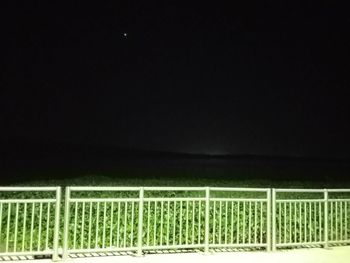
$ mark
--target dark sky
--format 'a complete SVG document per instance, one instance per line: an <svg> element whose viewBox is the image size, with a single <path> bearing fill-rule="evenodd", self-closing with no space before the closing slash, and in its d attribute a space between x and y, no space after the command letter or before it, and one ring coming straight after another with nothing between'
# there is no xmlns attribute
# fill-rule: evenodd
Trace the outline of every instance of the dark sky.
<svg viewBox="0 0 350 263"><path fill-rule="evenodd" d="M239 4L224 7L213 1L209 4L182 5L177 1L118 1L86 3L54 4L50 1L9 1L9 5L1 2L1 33L2 51L0 80L1 94L1 135L5 140L13 136L25 136L29 138L110 145L143 149L206 153L259 154L350 158L349 89L349 26L350 18L346 6L337 6L333 1L312 3L304 0L301 6L294 1L286 1Z"/></svg>

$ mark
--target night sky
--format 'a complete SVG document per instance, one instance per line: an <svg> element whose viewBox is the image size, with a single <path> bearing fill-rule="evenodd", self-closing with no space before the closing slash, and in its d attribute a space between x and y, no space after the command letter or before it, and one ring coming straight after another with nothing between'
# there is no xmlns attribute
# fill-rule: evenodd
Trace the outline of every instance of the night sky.
<svg viewBox="0 0 350 263"><path fill-rule="evenodd" d="M1 140L23 137L38 140L47 140L151 150L213 154L245 154L335 158L350 158L349 85L350 59L349 23L348 7L320 1L316 3L292 1L249 3L224 6L213 1L209 4L182 5L177 1L125 1L95 2L89 6L89 1L53 4L53 1L10 1L1 4L1 37L2 47L0 79Z"/></svg>

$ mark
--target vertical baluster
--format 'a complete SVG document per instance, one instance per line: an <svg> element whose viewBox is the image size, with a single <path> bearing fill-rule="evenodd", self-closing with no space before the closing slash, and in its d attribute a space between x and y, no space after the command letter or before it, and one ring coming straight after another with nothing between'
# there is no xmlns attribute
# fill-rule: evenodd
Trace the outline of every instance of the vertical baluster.
<svg viewBox="0 0 350 263"><path fill-rule="evenodd" d="M130 237L131 235L130 246L133 247L134 245L133 243L134 239L134 228L133 230L134 226L134 213L135 205L134 207L135 202L133 200L131 203L132 207L131 208L131 233Z"/></svg>
<svg viewBox="0 0 350 263"><path fill-rule="evenodd" d="M296 207L296 203L295 201L293 206L294 210L294 234L293 243L296 243L297 241L297 230L296 232L297 228L297 220Z"/></svg>
<svg viewBox="0 0 350 263"><path fill-rule="evenodd" d="M216 202L214 199L213 204L213 211L214 209L213 214L213 244L215 244L215 240L216 240L215 236L216 228Z"/></svg>
<svg viewBox="0 0 350 263"><path fill-rule="evenodd" d="M307 227L307 223L306 218L307 220L307 215L306 202L304 202L304 242L307 242L307 231L306 233Z"/></svg>
<svg viewBox="0 0 350 263"><path fill-rule="evenodd" d="M317 230L316 232L317 228L317 217L316 219L317 215L317 204L318 203L314 202L314 241L317 242Z"/></svg>
<svg viewBox="0 0 350 263"><path fill-rule="evenodd" d="M243 244L245 244L245 227L246 219L245 221L246 211L246 203L247 202L243 201L243 223L242 221L243 225L242 237L243 239Z"/></svg>
<svg viewBox="0 0 350 263"><path fill-rule="evenodd" d="M263 211L263 203L261 200L260 205L260 244L264 243L263 242L263 232L264 226L263 222L264 224ZM269 216L271 215L266 215ZM274 218L273 220L275 220Z"/></svg>
<svg viewBox="0 0 350 263"><path fill-rule="evenodd" d="M210 187L206 187L205 190L205 214L204 225L205 223L204 229L205 233L204 238L204 253L209 253L210 241L210 229L209 231L210 225Z"/></svg>
<svg viewBox="0 0 350 263"><path fill-rule="evenodd" d="M251 201L249 201L249 205L248 218L249 218L248 221L248 243L251 243Z"/></svg>
<svg viewBox="0 0 350 263"><path fill-rule="evenodd" d="M312 242L312 206L310 201L309 204L309 242Z"/></svg>
<svg viewBox="0 0 350 263"><path fill-rule="evenodd" d="M161 201L161 214L160 229L160 245L164 244L163 243L163 210L164 209L163 205L164 207L163 202L165 201Z"/></svg>
<svg viewBox="0 0 350 263"><path fill-rule="evenodd" d="M278 211L279 219L278 230L279 244L281 244L281 240L282 236L281 232L282 230L282 213L281 204L279 201L278 206Z"/></svg>
<svg viewBox="0 0 350 263"><path fill-rule="evenodd" d="M288 218L289 224L289 243L293 242L292 241L292 211L291 206L292 208L292 203L290 202L288 203L289 209L289 214Z"/></svg>
<svg viewBox="0 0 350 263"><path fill-rule="evenodd" d="M335 205L335 240L338 241L338 203L336 200Z"/></svg>
<svg viewBox="0 0 350 263"><path fill-rule="evenodd" d="M228 201L225 201L225 234L224 241L226 245L227 243L227 228L228 224L227 219L228 221L228 214L227 216L228 212Z"/></svg>
<svg viewBox="0 0 350 263"><path fill-rule="evenodd" d="M48 250L49 249L48 245L49 237L49 229L50 225L49 227L50 219L50 207L51 203L47 203L47 210L46 225L46 237L45 246L45 250Z"/></svg>
<svg viewBox="0 0 350 263"><path fill-rule="evenodd" d="M201 227L200 229L201 223L201 211L202 201L200 201L198 202L199 206L198 221L198 243L199 245L201 240L200 237L201 237L200 233Z"/></svg>
<svg viewBox="0 0 350 263"><path fill-rule="evenodd" d="M85 201L83 201L82 204L82 218L81 229L81 233L80 248L83 249L84 245L84 232L85 216Z"/></svg>
<svg viewBox="0 0 350 263"><path fill-rule="evenodd" d="M109 247L112 247L113 245L113 224L114 208L114 202L111 202L111 206L110 221L110 240L109 245L110 243Z"/></svg>
<svg viewBox="0 0 350 263"><path fill-rule="evenodd" d="M345 240L348 240L348 224L347 220L348 216L347 203L349 202L345 201Z"/></svg>
<svg viewBox="0 0 350 263"><path fill-rule="evenodd" d="M333 232L333 201L331 201L330 204L330 209L331 211L330 218L331 216L330 220L331 218L330 223L330 240L333 240L333 235L334 237Z"/></svg>
<svg viewBox="0 0 350 263"><path fill-rule="evenodd" d="M344 202L340 201L340 240L343 240L343 203Z"/></svg>
<svg viewBox="0 0 350 263"><path fill-rule="evenodd" d="M195 228L194 230L195 220L195 201L192 201L192 245L194 244L194 240L195 236L194 237L195 232L194 234Z"/></svg>
<svg viewBox="0 0 350 263"><path fill-rule="evenodd" d="M149 241L150 227L150 205L151 201L148 201L148 205L147 216L147 246L149 246L149 243L150 239Z"/></svg>
<svg viewBox="0 0 350 263"><path fill-rule="evenodd" d="M16 210L15 217L15 227L14 242L14 250L12 251L16 252L17 248L17 240L18 224L18 215L19 207L19 203L16 203L16 208L15 212Z"/></svg>
<svg viewBox="0 0 350 263"><path fill-rule="evenodd" d="M234 203L235 202L231 201L231 244L235 243L233 241L233 222L234 208Z"/></svg>
<svg viewBox="0 0 350 263"><path fill-rule="evenodd" d="M284 229L284 235L283 239L285 244L286 242L286 236L287 238L286 231L286 227L287 229L286 224L287 212L286 203L287 202L284 202L283 214L284 220L283 231Z"/></svg>
<svg viewBox="0 0 350 263"><path fill-rule="evenodd" d="M2 219L3 207L3 203L0 203L0 244L2 240L1 241L2 237L1 239L2 235Z"/></svg>
<svg viewBox="0 0 350 263"><path fill-rule="evenodd" d="M105 234L106 226L106 209L107 203L105 200L104 204L103 217L103 225L102 240L102 248L105 248L105 236L106 232Z"/></svg>
<svg viewBox="0 0 350 263"><path fill-rule="evenodd" d="M24 210L23 223L23 227L22 244L22 252L24 252L25 248L25 240L26 234L25 236L26 231L26 227L27 213L27 203L24 203ZM0 221L2 217L2 204L0 204L1 205L0 212ZM0 223L0 229L1 227L1 221ZM0 237L1 235L1 229L0 231Z"/></svg>
<svg viewBox="0 0 350 263"><path fill-rule="evenodd" d="M254 244L257 244L257 202L254 202Z"/></svg>
<svg viewBox="0 0 350 263"><path fill-rule="evenodd" d="M91 247L91 234L92 218L92 202L89 202L89 225L88 229L89 227L88 232L88 249L92 248Z"/></svg>
<svg viewBox="0 0 350 263"><path fill-rule="evenodd" d="M138 212L138 216L137 223L138 221L137 228L137 254L138 256L142 256L143 252L142 251L143 244L144 222L143 224L144 218L144 187L140 187L139 190Z"/></svg>
<svg viewBox="0 0 350 263"><path fill-rule="evenodd" d="M170 224L170 202L168 199L167 204L167 244L166 242L167 246L169 246L169 240Z"/></svg>
<svg viewBox="0 0 350 263"><path fill-rule="evenodd" d="M126 247L127 231L127 217L128 207L128 203L126 200L124 203L124 224L123 222L124 230L124 234L123 245L124 249Z"/></svg>
<svg viewBox="0 0 350 263"><path fill-rule="evenodd" d="M42 221L42 212L43 204L44 203L40 202L39 215L39 223L38 238L38 244L37 251L39 251L41 246L41 237Z"/></svg>
<svg viewBox="0 0 350 263"><path fill-rule="evenodd" d="M318 216L319 220L319 241L322 241L322 206L320 201L319 203L319 218Z"/></svg>
<svg viewBox="0 0 350 263"><path fill-rule="evenodd" d="M180 226L179 237L179 243L181 246L182 242L182 200L180 200L180 220L179 218L180 222Z"/></svg>
<svg viewBox="0 0 350 263"><path fill-rule="evenodd" d="M74 225L73 243L73 249L76 249L76 239L77 229L77 225L78 209L78 203L79 202L75 201L75 210Z"/></svg>
<svg viewBox="0 0 350 263"><path fill-rule="evenodd" d="M240 210L239 212L240 206L240 201L237 201L237 218L236 233L236 242L238 245L239 241L239 232L240 216Z"/></svg>
<svg viewBox="0 0 350 263"><path fill-rule="evenodd" d="M221 244L221 240L222 224L222 201L219 201L219 234L218 238L219 240L219 244Z"/></svg>
<svg viewBox="0 0 350 263"><path fill-rule="evenodd" d="M324 197L323 202L324 223L323 228L323 237L324 243L323 247L326 248L328 247L329 243L329 194L327 189L324 189L323 194Z"/></svg>
<svg viewBox="0 0 350 263"><path fill-rule="evenodd" d="M30 238L30 251L32 251L33 245L33 235L34 221L34 217L35 203L32 203L32 208L31 219L31 223Z"/></svg>
<svg viewBox="0 0 350 263"><path fill-rule="evenodd" d="M6 238L6 243L5 252L8 252L8 247L10 238L9 234L10 224L11 206L11 203L9 203L8 206L8 210L7 223Z"/></svg>
<svg viewBox="0 0 350 263"><path fill-rule="evenodd" d="M156 232L157 224L156 226L157 216L157 201L154 201L154 207L155 205L154 214L154 220L153 235L153 244L155 247L156 243Z"/></svg>
<svg viewBox="0 0 350 263"><path fill-rule="evenodd" d="M117 240L116 245L119 249L120 245L119 247L120 237L120 227L121 211L121 203L119 200L118 204L118 208L117 221ZM148 211L149 209L149 202L148 204ZM149 234L149 231L148 232Z"/></svg>
<svg viewBox="0 0 350 263"><path fill-rule="evenodd" d="M299 207L299 243L302 243L302 203L300 202L298 203Z"/></svg>
<svg viewBox="0 0 350 263"><path fill-rule="evenodd" d="M174 208L173 223L173 245L175 245L176 241L176 237L175 232L176 234L175 230L176 232L176 202L174 199L173 204L174 202Z"/></svg>
<svg viewBox="0 0 350 263"><path fill-rule="evenodd" d="M97 202L96 215L96 221L95 236L95 248L98 248L98 238L99 222L99 210L100 202Z"/></svg>
<svg viewBox="0 0 350 263"><path fill-rule="evenodd" d="M185 243L187 246L188 242L188 200L186 200L186 224L185 239Z"/></svg>

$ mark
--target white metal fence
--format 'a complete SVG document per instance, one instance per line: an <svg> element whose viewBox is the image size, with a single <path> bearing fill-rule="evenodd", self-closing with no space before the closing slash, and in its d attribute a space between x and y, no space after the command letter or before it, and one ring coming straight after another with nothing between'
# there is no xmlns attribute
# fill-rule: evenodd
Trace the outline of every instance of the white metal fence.
<svg viewBox="0 0 350 263"><path fill-rule="evenodd" d="M61 191L61 187L0 187L1 198L0 203L0 257L5 256L38 255L52 255L52 259L58 259L59 225L60 209ZM32 196L28 197L29 192ZM12 196L16 196L15 200Z"/></svg>
<svg viewBox="0 0 350 263"><path fill-rule="evenodd" d="M0 187L0 256L23 255L51 255L54 260L61 254L64 260L69 254L80 253L130 251L140 255L147 250L201 249L208 253L210 249L222 248L254 248L270 250L286 247L343 245L350 243L350 189L290 189L244 188L192 187L66 187L65 191L64 206L60 210L61 192L60 187Z"/></svg>
<svg viewBox="0 0 350 263"><path fill-rule="evenodd" d="M272 189L272 218L274 218L272 228L272 250L281 247L295 247L309 245L322 245L327 248L330 244L345 244L350 243L350 228L347 221L350 217L350 198L350 189ZM296 199L292 195L297 193L307 194L310 196ZM281 198L277 198L279 194L289 194ZM338 196L345 195L343 198Z"/></svg>

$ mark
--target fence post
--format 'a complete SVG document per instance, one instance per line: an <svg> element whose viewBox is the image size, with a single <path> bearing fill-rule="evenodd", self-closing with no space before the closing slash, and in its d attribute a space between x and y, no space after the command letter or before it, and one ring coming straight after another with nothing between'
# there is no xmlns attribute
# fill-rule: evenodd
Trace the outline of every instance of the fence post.
<svg viewBox="0 0 350 263"><path fill-rule="evenodd" d="M70 215L69 217L70 203L70 187L66 187L65 192L65 204L64 223L64 227L63 246L63 254L62 259L65 260L67 259L68 255L68 239L69 225L69 221Z"/></svg>
<svg viewBox="0 0 350 263"><path fill-rule="evenodd" d="M138 234L138 245L137 256L142 256L142 248L143 230L143 215L144 197L144 189L145 188L141 187L139 193L139 199L140 197L139 204L139 209Z"/></svg>
<svg viewBox="0 0 350 263"><path fill-rule="evenodd" d="M205 196L206 197L205 202L205 250L205 254L209 254L209 215L210 197L210 188L208 187L206 187L205 192L206 193Z"/></svg>
<svg viewBox="0 0 350 263"><path fill-rule="evenodd" d="M328 190L326 189L324 189L324 214L325 212L324 221L324 248L328 248Z"/></svg>
<svg viewBox="0 0 350 263"><path fill-rule="evenodd" d="M61 193L61 187L57 187L56 192L56 197L55 216L54 234L53 241L53 254L52 259L53 261L57 261L59 260L58 253L59 238L60 218L60 211Z"/></svg>
<svg viewBox="0 0 350 263"><path fill-rule="evenodd" d="M267 251L271 251L271 217L272 219L271 210L271 189L268 189L267 192L267 227L266 225L267 229L266 233L267 239Z"/></svg>
<svg viewBox="0 0 350 263"><path fill-rule="evenodd" d="M271 199L272 207L272 216L271 214L272 222L272 242L271 247L272 251L276 251L276 189L274 188L272 188L272 201Z"/></svg>

